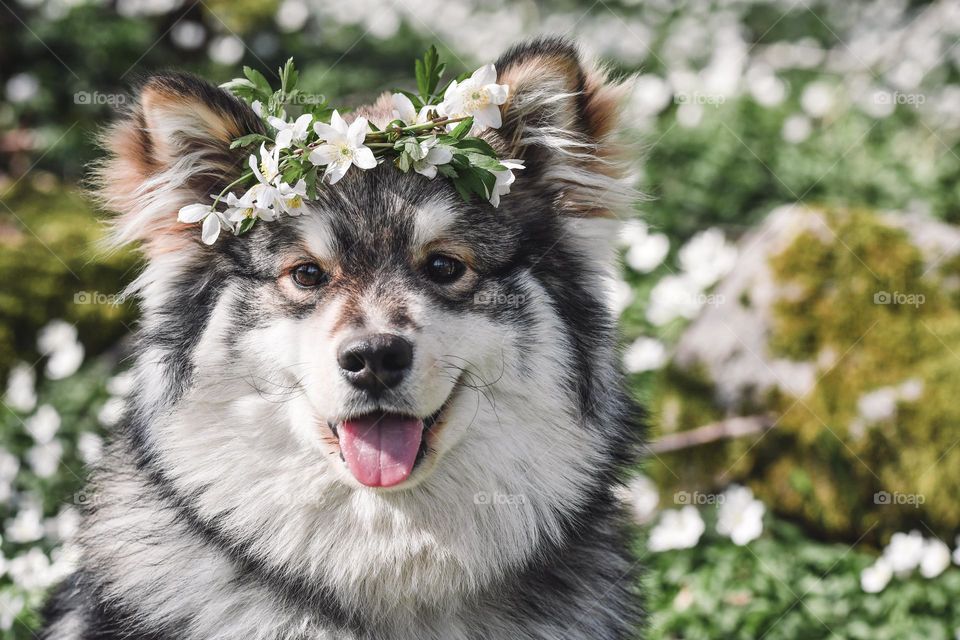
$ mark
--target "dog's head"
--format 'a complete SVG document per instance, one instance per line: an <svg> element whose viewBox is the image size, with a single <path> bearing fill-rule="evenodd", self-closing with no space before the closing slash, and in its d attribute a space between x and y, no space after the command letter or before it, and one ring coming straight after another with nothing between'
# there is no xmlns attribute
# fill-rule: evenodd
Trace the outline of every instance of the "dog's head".
<svg viewBox="0 0 960 640"><path fill-rule="evenodd" d="M604 279L612 257L609 217L630 198L612 142L621 88L582 66L574 48L560 41L541 41L510 51L496 65L500 81L511 87L501 129L484 134L503 157L522 158L527 165L497 209L485 202L465 203L447 180L402 173L388 162L370 171L352 171L334 186L324 185L304 215L257 226L246 236L223 235L212 247L201 244L198 228L177 223L177 208L216 193L243 169L247 155L228 149L233 138L262 129L258 119L244 104L197 78L161 75L145 83L134 111L105 136L112 155L98 171L105 202L121 214L115 224L118 239L143 242L149 263L137 283L144 310L138 412L153 417L137 436L175 485L200 497L200 512L235 521L233 530L285 536L296 523L272 521L284 491L310 504L297 517L319 519L344 503L370 535L396 534L397 518L422 534L393 555L412 581L407 560L418 555L417 545L441 545L439 557L464 568L465 584L487 571L455 550L505 535L496 564L521 561L541 538L562 529L561 515L575 510L622 435L614 421L617 379ZM392 119L383 101L358 111L380 126ZM496 508L515 510L516 531L504 526ZM374 521L381 516L394 523L381 532ZM251 508L251 492L264 499ZM506 502L485 511L483 502ZM391 508L364 512L360 505ZM390 558L390 542L378 550Z"/></svg>

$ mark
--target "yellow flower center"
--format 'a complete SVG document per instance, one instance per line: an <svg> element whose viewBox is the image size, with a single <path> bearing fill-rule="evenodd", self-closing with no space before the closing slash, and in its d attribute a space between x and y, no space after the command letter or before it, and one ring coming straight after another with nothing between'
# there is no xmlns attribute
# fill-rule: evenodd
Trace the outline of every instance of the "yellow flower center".
<svg viewBox="0 0 960 640"><path fill-rule="evenodd" d="M341 145L339 151L341 156L346 157L351 157L352 155L352 151L350 147L346 145Z"/></svg>
<svg viewBox="0 0 960 640"><path fill-rule="evenodd" d="M251 206L251 208L247 208L243 210L243 216L248 218L252 218L254 214L254 210Z"/></svg>
<svg viewBox="0 0 960 640"><path fill-rule="evenodd" d="M467 112L472 113L481 109L490 104L490 97L489 92L482 88L475 88L468 93L465 107Z"/></svg>
<svg viewBox="0 0 960 640"><path fill-rule="evenodd" d="M302 197L298 195L294 195L294 196L288 199L287 203L290 208L296 209L301 207L303 203Z"/></svg>

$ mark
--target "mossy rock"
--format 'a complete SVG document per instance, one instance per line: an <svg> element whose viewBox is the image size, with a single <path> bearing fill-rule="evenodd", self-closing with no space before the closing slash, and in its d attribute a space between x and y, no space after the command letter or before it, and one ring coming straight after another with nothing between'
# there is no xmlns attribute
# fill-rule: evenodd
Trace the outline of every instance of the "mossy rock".
<svg viewBox="0 0 960 640"><path fill-rule="evenodd" d="M772 509L826 536L883 540L893 531L919 527L952 539L960 527L960 405L956 401L960 368L960 256L960 230L928 218L843 210L818 211L794 207L779 210L758 230L743 240L738 268L716 289L726 302L704 312L682 336L673 363L659 378L657 425L661 433L686 430L733 416L770 415L775 425L766 433L661 455L648 464L649 471L667 488L710 490L735 480L747 482Z"/></svg>
<svg viewBox="0 0 960 640"><path fill-rule="evenodd" d="M75 324L88 355L99 353L113 345L128 332L137 315L131 302L117 304L118 294L136 273L136 257L130 252L106 252L97 247L106 230L87 198L78 190L47 179L37 181L41 189L24 183L1 194L0 221L0 279L4 283L0 295L0 381L4 380L11 365L19 359L34 363L40 356L36 348L36 334L50 319L61 318Z"/></svg>

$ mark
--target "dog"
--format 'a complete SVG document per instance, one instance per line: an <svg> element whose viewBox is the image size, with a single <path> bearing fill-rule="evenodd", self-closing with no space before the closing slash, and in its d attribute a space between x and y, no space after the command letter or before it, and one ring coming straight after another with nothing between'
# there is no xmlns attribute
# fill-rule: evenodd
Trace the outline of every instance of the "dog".
<svg viewBox="0 0 960 640"><path fill-rule="evenodd" d="M636 638L644 614L619 491L641 437L641 416L625 391L607 288L615 265L616 213L631 208L628 165L616 140L625 85L586 63L569 41L547 38L516 45L496 62L499 81L511 86L499 129L483 135L504 156L527 163L501 205L462 200L448 181L403 173L389 162L322 187L308 212L203 245L195 228L177 222L177 209L219 190L242 170L246 157L230 141L264 127L252 109L226 92L188 74L163 74L145 80L128 112L103 134L107 156L94 171L97 193L113 216L113 237L142 247L146 265L129 289L142 301L134 368L136 386L123 421L91 477L80 540L79 568L50 596L41 637L50 640L235 640L472 640L476 639L617 640ZM387 100L356 110L382 128L391 118Z"/></svg>

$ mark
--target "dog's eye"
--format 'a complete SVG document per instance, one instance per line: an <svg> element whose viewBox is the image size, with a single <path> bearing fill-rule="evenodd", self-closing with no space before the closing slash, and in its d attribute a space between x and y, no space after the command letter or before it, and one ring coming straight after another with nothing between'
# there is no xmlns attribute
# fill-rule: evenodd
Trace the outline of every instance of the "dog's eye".
<svg viewBox="0 0 960 640"><path fill-rule="evenodd" d="M291 275L294 281L299 287L310 288L318 286L325 282L327 275L317 264L311 263L305 263L297 266L292 270Z"/></svg>
<svg viewBox="0 0 960 640"><path fill-rule="evenodd" d="M429 257L425 266L426 275L435 282L441 284L446 284L454 282L464 274L466 267L463 262L442 254L434 254Z"/></svg>

